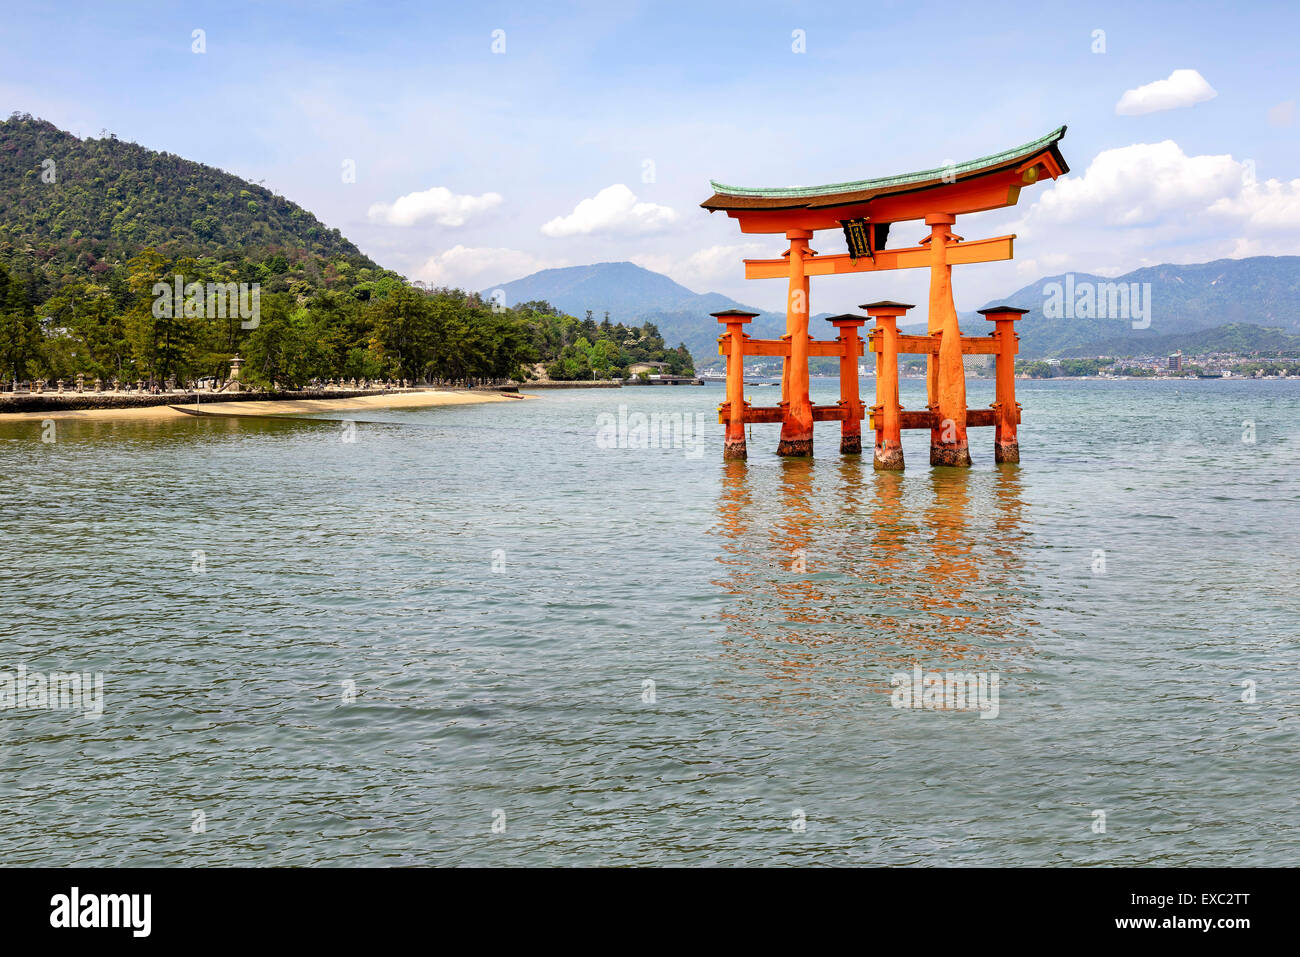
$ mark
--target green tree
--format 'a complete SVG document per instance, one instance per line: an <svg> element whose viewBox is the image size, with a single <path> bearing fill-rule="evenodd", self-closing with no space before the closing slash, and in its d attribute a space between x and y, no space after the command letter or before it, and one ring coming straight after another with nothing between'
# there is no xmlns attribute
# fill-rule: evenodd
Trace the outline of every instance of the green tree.
<svg viewBox="0 0 1300 957"><path fill-rule="evenodd" d="M374 311L374 333L385 355L390 357L395 369L403 378L420 379L432 357L435 335L434 322L424 294L408 285L399 286L390 296L379 301Z"/></svg>
<svg viewBox="0 0 1300 957"><path fill-rule="evenodd" d="M0 267L0 378L26 380L31 367L39 356L42 338L36 318L27 302L20 283L13 281L7 272Z"/></svg>
<svg viewBox="0 0 1300 957"><path fill-rule="evenodd" d="M245 339L243 345L247 381L251 384L264 387L299 388L319 373L321 351L317 329L308 310L291 308L291 297L284 294L268 294L262 297L259 324Z"/></svg>

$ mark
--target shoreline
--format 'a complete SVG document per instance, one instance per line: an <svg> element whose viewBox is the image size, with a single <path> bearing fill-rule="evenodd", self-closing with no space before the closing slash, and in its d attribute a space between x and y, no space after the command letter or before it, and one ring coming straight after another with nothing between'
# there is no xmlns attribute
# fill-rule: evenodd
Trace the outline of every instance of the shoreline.
<svg viewBox="0 0 1300 957"><path fill-rule="evenodd" d="M371 392L333 397L316 394L300 398L291 394L279 393L267 398L253 398L260 393L240 393L250 397L233 400L228 396L206 400L201 397L197 407L203 411L220 412L224 416L292 414L309 414L322 412L392 408L418 408L485 403L519 401L525 397L515 394L476 390L427 389L423 390ZM161 400L154 404L115 405L86 408L47 408L42 410L14 412L0 411L0 422L54 419L89 420L194 419L192 415L171 406L194 407L193 395L179 394L173 397L151 396Z"/></svg>
<svg viewBox="0 0 1300 957"><path fill-rule="evenodd" d="M540 390L555 389L595 388L600 389L623 388L623 380L546 380L520 383L518 387L521 391L529 389L536 389Z"/></svg>

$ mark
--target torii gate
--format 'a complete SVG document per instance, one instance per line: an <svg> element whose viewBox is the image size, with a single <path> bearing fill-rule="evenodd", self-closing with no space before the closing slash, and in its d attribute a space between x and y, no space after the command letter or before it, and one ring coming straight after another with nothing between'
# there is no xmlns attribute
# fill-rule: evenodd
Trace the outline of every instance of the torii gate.
<svg viewBox="0 0 1300 957"><path fill-rule="evenodd" d="M746 278L787 278L788 285L786 334L779 340L752 340L742 329L756 314L733 309L713 314L727 329L719 339L720 353L727 356L727 400L719 408L720 421L728 425L724 457L746 457L745 422L782 422L779 455L812 455L814 421L842 421L841 452L861 452L860 421L865 417L857 383L857 358L865 353L857 330L867 319L849 314L829 319L840 333L836 340L813 341L809 334L809 277L910 268L930 268L928 336L899 335L895 324L911 305L883 301L862 306L877 323L868 340L877 357L877 398L869 424L876 431L875 468L902 469L899 428L930 428L932 465L970 466L966 428L995 425L995 460L1019 462L1015 428L1020 416L1014 393L1015 321L1026 311L1004 307L982 311L996 326L990 337L961 337L951 286L952 266L1012 259L1014 235L967 241L951 231L958 215L1015 205L1024 186L1069 172L1058 145L1067 130L1065 126L1018 148L957 165L898 176L816 187L749 189L711 183L715 193L701 207L737 218L743 233L783 233L791 245L779 260L745 260ZM743 400L743 356L783 356L782 399L777 408L752 408ZM995 354L998 398L990 409L966 409L963 354ZM897 400L898 352L927 355L927 412L903 412ZM841 399L835 406L813 406L809 397L808 358L815 356L840 357ZM921 219L931 230L918 246L885 249L891 224ZM850 249L848 254L821 256L808 246L815 231L842 228Z"/></svg>

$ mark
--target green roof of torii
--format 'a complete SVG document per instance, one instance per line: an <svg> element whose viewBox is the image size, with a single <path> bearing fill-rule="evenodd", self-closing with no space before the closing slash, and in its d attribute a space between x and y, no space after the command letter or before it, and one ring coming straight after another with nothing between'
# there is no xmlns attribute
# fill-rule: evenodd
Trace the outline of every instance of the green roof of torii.
<svg viewBox="0 0 1300 957"><path fill-rule="evenodd" d="M841 193L871 191L940 179L945 176L962 175L1007 162L1051 147L1064 136L1067 126L1062 126L1045 136L1015 148L956 165L880 178L809 187L747 188L722 184L715 181L709 181L716 194L727 196L778 199L791 199L810 198Z"/></svg>

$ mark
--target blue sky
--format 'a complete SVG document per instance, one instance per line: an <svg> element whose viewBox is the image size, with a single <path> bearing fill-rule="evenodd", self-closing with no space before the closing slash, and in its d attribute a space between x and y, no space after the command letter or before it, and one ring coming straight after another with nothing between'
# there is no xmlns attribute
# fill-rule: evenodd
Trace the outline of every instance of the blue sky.
<svg viewBox="0 0 1300 957"><path fill-rule="evenodd" d="M782 283L744 281L741 257L779 255L780 239L742 236L733 220L698 209L713 180L756 186L824 183L927 168L1016 146L1065 123L1070 178L1023 191L1019 207L962 219L957 231L968 239L1017 232L1017 262L964 268L953 278L958 306L966 310L1048 273L1071 270L1116 274L1143 265L1259 254L1300 254L1300 152L1297 148L1298 13L1286 4L1226 8L1210 4L1100 4L1063 8L1022 3L667 3L514 4L368 3L60 4L58 13L31 5L11 6L0 42L0 110L31 112L85 137L104 131L261 181L340 229L376 260L411 277L481 289L546 266L628 259L667 273L696 291L716 290L768 309L783 301ZM842 311L869 299L923 295L925 276L911 272L827 279L813 287L813 311ZM843 249L842 238L827 233L813 243L823 253ZM1125 93L1164 82L1128 98L1147 112L1116 112ZM920 238L924 227L902 224L893 243ZM793 52L795 30L803 31L807 52ZM206 52L194 53L194 30L202 30ZM504 52L493 52L494 31L504 31Z"/></svg>

